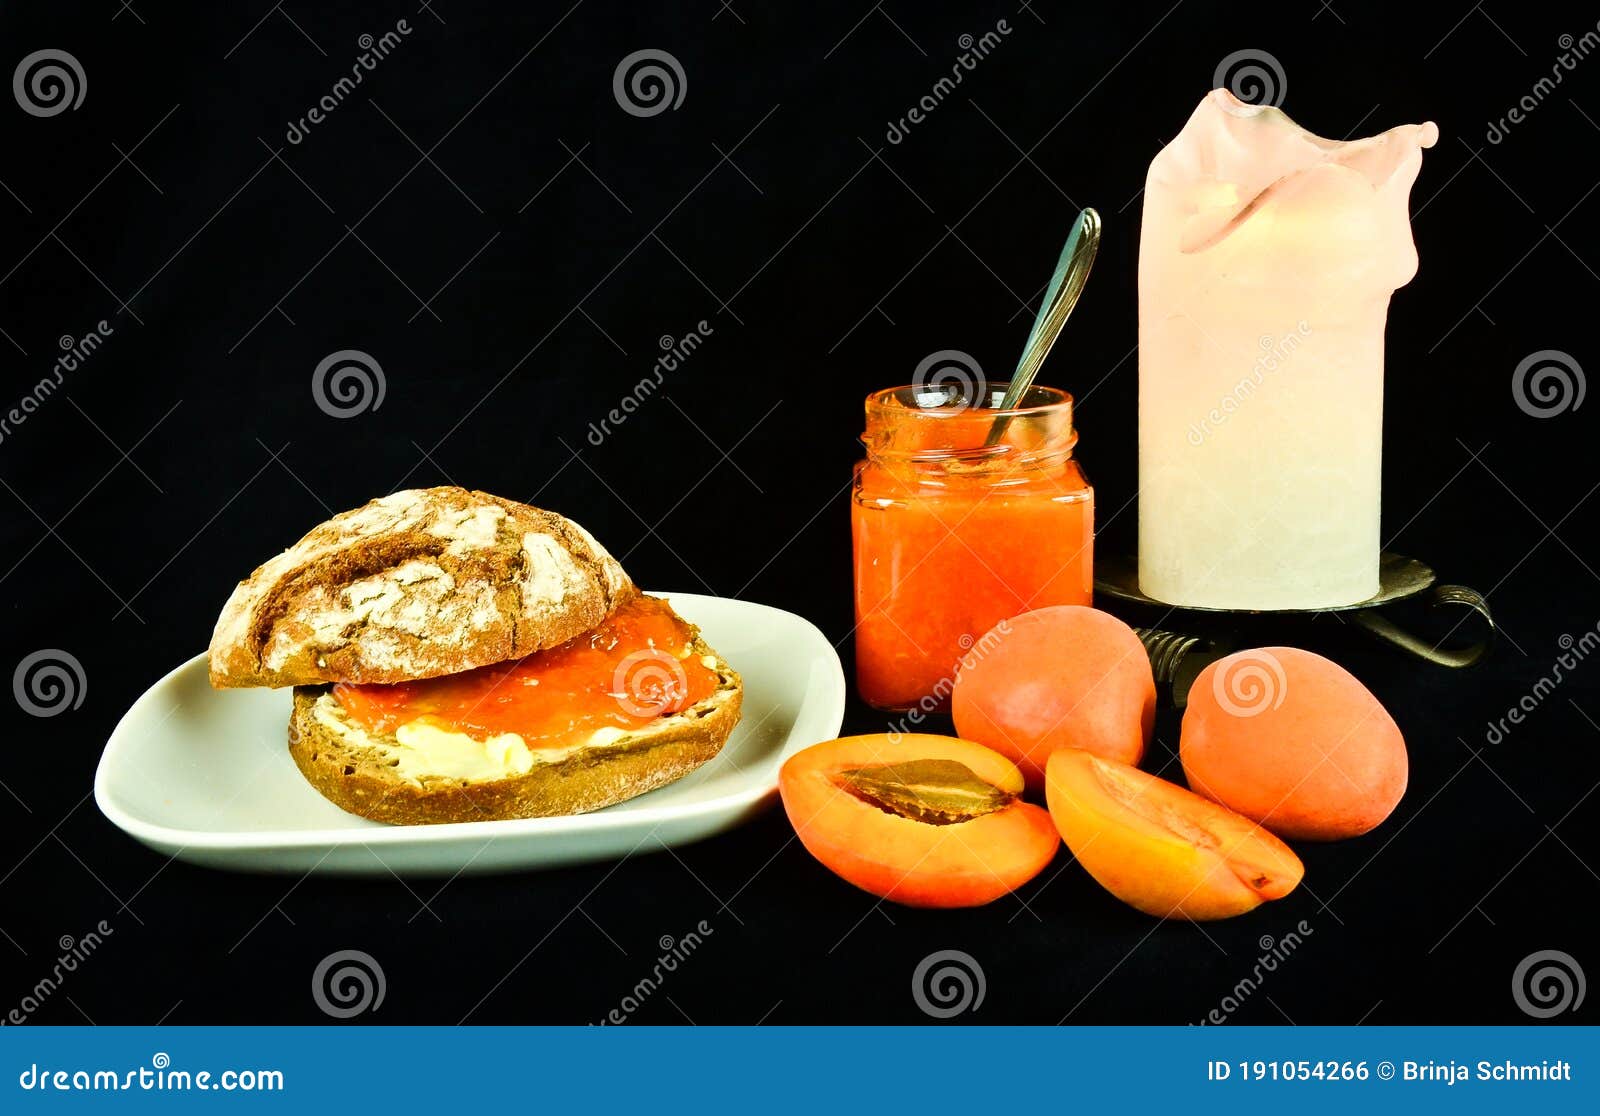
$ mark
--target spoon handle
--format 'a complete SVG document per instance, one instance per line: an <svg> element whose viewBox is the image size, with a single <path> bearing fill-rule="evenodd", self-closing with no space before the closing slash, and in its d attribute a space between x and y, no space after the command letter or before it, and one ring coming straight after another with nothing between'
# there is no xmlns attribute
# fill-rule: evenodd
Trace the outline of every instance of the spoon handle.
<svg viewBox="0 0 1600 1116"><path fill-rule="evenodd" d="M1012 410L1019 406L1082 293L1097 253L1101 232L1101 218L1093 208L1086 208L1079 215L1063 249L1023 352L1000 406L1004 410ZM1009 422L1009 415L995 418L985 444L994 445L999 442Z"/></svg>

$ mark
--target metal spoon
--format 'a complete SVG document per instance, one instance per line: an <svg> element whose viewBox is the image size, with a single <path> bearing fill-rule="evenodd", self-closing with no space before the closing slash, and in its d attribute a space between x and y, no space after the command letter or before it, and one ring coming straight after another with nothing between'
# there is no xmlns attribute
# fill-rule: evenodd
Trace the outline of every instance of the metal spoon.
<svg viewBox="0 0 1600 1116"><path fill-rule="evenodd" d="M1013 410L1019 406L1082 293L1097 253L1101 235L1101 220L1096 210L1086 207L1079 215L1063 249L1019 362L999 406L1003 410ZM1003 415L994 420L984 445L990 447L1000 443L1011 416Z"/></svg>

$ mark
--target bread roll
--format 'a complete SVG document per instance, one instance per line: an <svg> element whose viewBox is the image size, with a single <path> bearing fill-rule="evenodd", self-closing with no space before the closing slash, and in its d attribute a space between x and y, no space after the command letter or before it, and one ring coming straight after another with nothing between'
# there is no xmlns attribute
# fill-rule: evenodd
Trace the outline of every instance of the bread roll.
<svg viewBox="0 0 1600 1116"><path fill-rule="evenodd" d="M315 685L325 683L393 683L454 673L523 656L560 644L598 625L635 592L621 566L581 527L560 515L476 491L441 487L395 492L333 517L254 571L231 595L216 625L210 645L210 681L216 687Z"/></svg>
<svg viewBox="0 0 1600 1116"><path fill-rule="evenodd" d="M390 734L373 734L350 720L330 687L297 687L290 729L290 753L311 785L349 813L394 824L426 824L536 817L587 812L623 801L678 780L718 754L740 717L742 686L739 676L696 636L691 653L715 659L718 688L707 698L677 714L662 717L635 731L603 730L596 739L557 749L516 750L516 759L508 759L503 748L482 753L458 739L471 759L463 764L461 752L450 752L458 773L447 777L427 771L428 759Z"/></svg>

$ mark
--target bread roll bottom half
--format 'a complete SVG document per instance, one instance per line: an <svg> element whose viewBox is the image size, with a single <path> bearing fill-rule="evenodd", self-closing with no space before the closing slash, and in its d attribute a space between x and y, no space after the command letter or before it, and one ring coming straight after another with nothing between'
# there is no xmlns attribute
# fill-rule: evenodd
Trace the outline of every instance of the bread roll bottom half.
<svg viewBox="0 0 1600 1116"><path fill-rule="evenodd" d="M351 696L336 685L295 686L289 733L290 755L311 785L345 811L368 819L400 825L453 823L576 814L598 810L677 781L717 755L740 718L743 685L738 674L692 630L686 653L711 671L715 689L692 705L627 728L606 725L580 737L528 746L516 733L462 732L426 716L397 725L358 717L346 703Z"/></svg>

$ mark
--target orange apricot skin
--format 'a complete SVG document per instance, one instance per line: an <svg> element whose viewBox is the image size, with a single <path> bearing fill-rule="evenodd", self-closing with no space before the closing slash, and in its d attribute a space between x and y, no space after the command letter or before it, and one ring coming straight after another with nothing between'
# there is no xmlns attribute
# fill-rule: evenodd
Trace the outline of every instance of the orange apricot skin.
<svg viewBox="0 0 1600 1116"><path fill-rule="evenodd" d="M920 759L950 759L964 764L980 778L1013 795L1024 790L1023 776L1009 760L983 746L949 736L906 734L847 737L814 745L790 757L780 770L779 789L784 808L802 844L817 860L846 881L871 894L907 906L937 908L971 907L987 904L1035 878L1053 858L1061 842L1046 810L1018 799L995 812L950 825L935 825L886 812L850 794L833 782L833 773L848 769Z"/></svg>
<svg viewBox="0 0 1600 1116"><path fill-rule="evenodd" d="M1180 759L1190 787L1287 838L1326 841L1362 835L1380 825L1401 801L1408 783L1408 758L1401 731L1388 712L1357 678L1333 661L1300 648L1272 647L1239 652L1206 666L1191 688L1180 736Z"/></svg>
<svg viewBox="0 0 1600 1116"><path fill-rule="evenodd" d="M1052 754L1048 763L1046 789L1051 817L1072 854L1097 882L1129 905L1156 917L1203 921L1233 917L1293 891L1303 876L1303 866L1294 853L1275 836L1244 818L1181 787L1131 767L1078 750L1065 749Z"/></svg>
<svg viewBox="0 0 1600 1116"><path fill-rule="evenodd" d="M952 713L959 735L992 748L1016 761L1033 789L1043 786L1048 756L1058 748L1073 747L1133 765L1141 760L1152 731L1156 707L1156 687L1147 654L1132 628L1110 614L1085 606L1064 605L1038 609L1003 622L977 642L960 666L952 694Z"/></svg>

